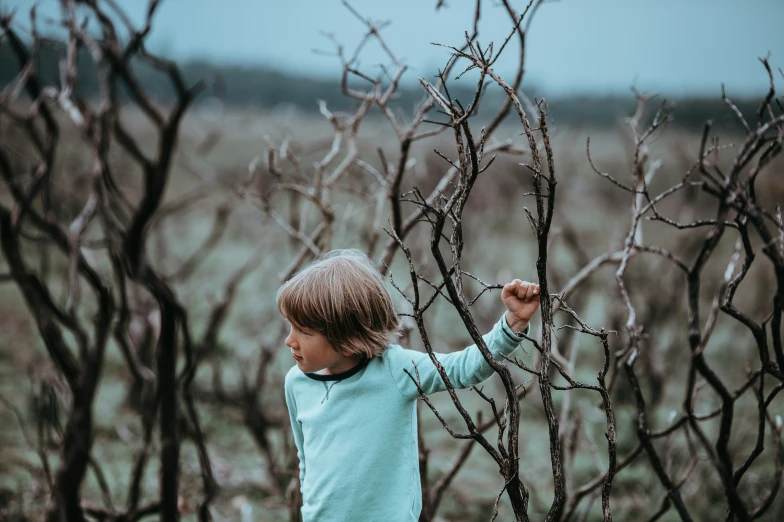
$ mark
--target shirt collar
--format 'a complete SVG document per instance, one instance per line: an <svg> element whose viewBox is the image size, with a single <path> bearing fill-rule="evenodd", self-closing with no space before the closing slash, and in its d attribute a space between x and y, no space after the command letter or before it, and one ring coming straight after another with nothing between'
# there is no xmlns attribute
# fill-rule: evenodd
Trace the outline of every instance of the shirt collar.
<svg viewBox="0 0 784 522"><path fill-rule="evenodd" d="M354 375L364 368L371 359L365 359L350 369L340 373L334 374L305 373L306 376L317 381L335 381L344 380Z"/></svg>

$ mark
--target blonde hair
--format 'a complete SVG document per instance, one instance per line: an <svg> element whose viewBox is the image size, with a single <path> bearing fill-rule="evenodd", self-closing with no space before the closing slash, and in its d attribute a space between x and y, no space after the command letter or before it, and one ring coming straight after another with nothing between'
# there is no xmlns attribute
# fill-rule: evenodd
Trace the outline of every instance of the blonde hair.
<svg viewBox="0 0 784 522"><path fill-rule="evenodd" d="M349 249L332 251L307 266L282 285L276 297L279 312L292 324L321 333L335 349L372 358L383 354L386 348L399 334L399 320L393 308L391 296L384 285L382 276L364 253L358 250Z"/></svg>

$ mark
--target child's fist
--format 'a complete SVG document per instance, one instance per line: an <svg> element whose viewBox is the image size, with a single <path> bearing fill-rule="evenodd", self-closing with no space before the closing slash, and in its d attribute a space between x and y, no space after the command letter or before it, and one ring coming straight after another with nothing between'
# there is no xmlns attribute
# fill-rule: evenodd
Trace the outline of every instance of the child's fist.
<svg viewBox="0 0 784 522"><path fill-rule="evenodd" d="M501 297L507 309L506 316L507 323L512 330L517 333L522 332L528 324L531 318L538 308L540 303L540 288L538 284L523 281L516 279L503 286Z"/></svg>

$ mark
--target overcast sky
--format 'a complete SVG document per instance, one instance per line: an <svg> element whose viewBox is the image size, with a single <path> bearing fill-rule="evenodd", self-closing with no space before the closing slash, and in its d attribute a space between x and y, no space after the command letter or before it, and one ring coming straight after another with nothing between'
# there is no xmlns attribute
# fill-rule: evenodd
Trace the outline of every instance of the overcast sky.
<svg viewBox="0 0 784 522"><path fill-rule="evenodd" d="M627 92L633 81L642 90L654 90L673 97L688 94L719 94L722 81L731 95L751 95L766 90L767 78L757 58L770 52L772 65L784 68L784 0L559 0L545 3L535 15L528 38L527 81L537 85L546 96L579 93ZM337 0L164 0L157 14L150 39L151 48L179 58L202 58L229 63L265 64L301 74L336 75L340 65L335 57L313 53L313 49L332 50L332 43L320 33L331 33L350 50L359 42L366 28ZM436 0L353 0L352 5L366 17L392 23L382 32L389 45L410 68L408 79L414 82L418 76L429 78L447 61L447 51L431 42L460 46L464 31L472 29L474 0L448 0L445 8L435 11ZM497 49L510 30L512 24L498 0L483 0L479 41L484 45L495 40ZM373 72L373 65L387 61L375 45L362 54L363 69ZM139 0L117 0L137 22L143 19L146 2ZM20 16L33 2L26 0L0 0L3 9L20 7ZM499 60L495 70L511 76L510 66L515 50L508 48L505 61ZM57 14L57 0L39 0L41 13ZM529 0L512 0L512 5L520 12Z"/></svg>

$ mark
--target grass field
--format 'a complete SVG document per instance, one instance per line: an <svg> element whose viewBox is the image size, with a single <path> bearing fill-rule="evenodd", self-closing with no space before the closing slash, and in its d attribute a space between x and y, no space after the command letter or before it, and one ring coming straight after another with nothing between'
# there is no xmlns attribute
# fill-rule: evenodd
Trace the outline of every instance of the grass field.
<svg viewBox="0 0 784 522"><path fill-rule="evenodd" d="M268 413L286 418L281 382L292 361L282 342L282 324L273 301L283 268L295 253L289 237L261 211L258 199L239 197L236 189L256 156L265 164L267 148L290 137L305 172L330 148L330 127L322 117L249 111L223 113L204 106L185 120L166 202L201 189L207 194L187 209L158 222L149 241L149 255L158 271L170 275L209 235L217 207L227 205L231 211L225 235L191 277L173 285L188 311L194 336L198 337L229 276L252 256L262 255L257 268L242 282L209 362L201 366L195 388L209 390L214 367L229 389L256 365L260 345L276 348L261 401ZM559 185L550 256L550 286L556 291L582 267L581 259L621 249L630 224L632 196L593 173L585 156L586 137L590 135L593 160L598 168L625 183L631 180L630 138L620 121L619 130L556 127L554 144ZM23 428L9 407L0 407L0 500L1 520L38 520L46 504L31 407L38 381L59 382L32 319L15 284L4 280L0 286L0 394L23 415ZM689 358L683 276L658 257L641 255L634 258L625 277L648 338L638 372L650 400L649 421L653 430L665 427L673 410L681 410ZM504 282L511 277L534 280L537 251L523 207L535 208L523 159L502 155L480 180L466 211L464 268L488 282ZM288 517L282 497L270 494L266 465L237 409L201 400L199 410L220 492L213 505L215 520L274 521ZM131 377L117 347L111 342L94 411L96 424L93 458L101 464L117 507L125 505L134 456L140 445L140 419L125 402ZM477 446L448 491L438 515L445 521L489 520L503 482L492 460ZM537 388L521 403L521 474L532 493L529 513L537 521L549 510L552 490L547 428ZM577 487L607 469L604 415L595 394L571 391L572 411L580 412L583 432L578 438L571 482ZM665 493L643 456L617 475L613 487L612 507L616 521L644 520L659 508ZM721 314L706 354L718 375L734 389L757 359L751 334L731 318ZM610 265L596 272L572 298L581 317L594 327L618 330L626 318ZM673 128L656 137L650 145L650 157L662 163L650 189L655 195L681 180L698 155L700 136ZM724 518L722 485L704 454L681 493L698 521ZM360 232L374 211L373 205L345 192L335 198L337 214L332 248L363 247ZM735 297L736 306L760 322L769 312L776 281L761 255ZM430 191L446 166L431 150L454 156L455 147L446 134L414 147L415 164L403 185ZM437 351L451 351L471 343L455 311L442 301L429 313L426 322ZM448 467L464 443L452 439L423 404L421 417L433 478ZM660 222L644 221L643 243L669 249L689 263L706 229L676 231ZM756 401L749 393L737 402L735 427L730 446L738 464L755 443ZM664 200L658 211L679 222L711 217L716 210L712 198L699 192ZM603 356L595 341L563 332L559 344L565 353L579 348L575 377L593 384ZM360 156L377 165L376 147L383 148L387 158L397 158L395 137L380 118L369 118L359 133ZM199 461L191 443L183 445L181 485L184 520L194 520L200 490ZM700 298L706 315L733 250L736 237L729 232L707 265ZM619 457L635 445L633 402L622 377L613 394L617 418ZM740 492L754 504L772 482L772 451L766 437L766 450L744 479ZM777 161L759 182L759 199L769 207L784 200L784 163ZM59 157L58 185L67 186L70 173L88 169L89 159L78 146L65 147ZM504 310L497 293L487 292L473 307L480 328L488 329ZM680 472L687 464L686 441L681 436L657 442L660 451L671 445L670 465ZM65 300L65 260L51 253L50 281L56 298ZM153 458L144 479L144 499L157 498L157 461ZM433 401L453 427L463 427L446 393ZM483 400L470 391L459 392L468 411L490 414ZM94 473L88 473L83 498L100 505L102 494ZM62 212L80 208L88 192L75 186ZM423 258L428 231L423 225L408 238ZM523 145L518 126L507 124L495 136ZM133 134L144 137L149 130L137 114L125 115ZM135 169L127 168L120 183L132 196L137 190ZM697 398L698 411L710 411L718 402L706 389ZM391 271L396 281L407 281L404 258L396 256ZM500 401L504 391L494 376L484 390ZM766 520L784 518L784 500L778 499ZM285 426L272 434L281 463ZM601 520L600 503L596 500L584 520ZM503 498L498 520L511 520L511 509ZM53 469L57 469L57 448L52 444L46 451ZM220 138L207 153L202 148L211 133ZM578 239L579 255L565 241L569 233ZM414 331L408 346L422 350L420 338ZM31 157L20 145L17 159L23 165ZM279 197L273 204L285 215L287 202ZM566 394L555 391L556 407L559 411ZM704 424L707 434L716 431L716 419ZM95 303L84 302L82 313L87 318ZM512 370L520 383L530 378L520 370ZM389 287L401 312L406 303ZM346 184L357 183L363 174L353 172ZM31 245L28 259L37 260L40 252ZM533 361L531 345L519 357ZM740 141L743 136L723 136L723 142ZM678 520L672 509L660 520ZM624 339L612 337L612 346L619 349ZM771 411L784 414L780 400ZM0 190L0 201L7 203L10 197ZM433 262L423 272L433 274ZM316 212L306 217L316 223Z"/></svg>

